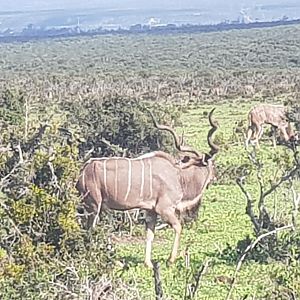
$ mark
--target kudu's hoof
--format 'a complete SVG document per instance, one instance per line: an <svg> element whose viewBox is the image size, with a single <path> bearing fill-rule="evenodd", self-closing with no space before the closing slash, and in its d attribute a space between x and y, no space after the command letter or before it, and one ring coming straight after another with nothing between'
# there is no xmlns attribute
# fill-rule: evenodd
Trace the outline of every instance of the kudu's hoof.
<svg viewBox="0 0 300 300"><path fill-rule="evenodd" d="M174 264L174 263L176 259L169 258L166 263L169 268L172 264Z"/></svg>
<svg viewBox="0 0 300 300"><path fill-rule="evenodd" d="M153 265L151 261L145 261L144 264L147 268L152 269L153 269Z"/></svg>

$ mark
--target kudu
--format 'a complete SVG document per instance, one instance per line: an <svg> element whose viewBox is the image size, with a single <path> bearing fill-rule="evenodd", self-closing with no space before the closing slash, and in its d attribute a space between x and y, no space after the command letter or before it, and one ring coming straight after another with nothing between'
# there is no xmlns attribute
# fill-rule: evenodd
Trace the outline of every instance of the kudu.
<svg viewBox="0 0 300 300"><path fill-rule="evenodd" d="M295 138L295 134L288 120L286 108L282 105L260 104L252 108L249 113L248 116L249 125L246 136L245 146L248 147L250 141L252 138L259 149L259 140L262 136L263 132L263 125L268 124L272 126L273 142L274 147L276 146L276 142L275 138L276 129L278 129L282 136L285 142L289 141Z"/></svg>
<svg viewBox="0 0 300 300"><path fill-rule="evenodd" d="M95 226L102 207L106 207L116 210L126 210L138 208L146 210L146 228L147 234L145 256L145 265L152 268L151 253L157 214L175 230L175 237L172 250L169 259L170 264L176 260L182 227L177 215L189 211L198 210L204 191L210 182L215 181L215 174L214 157L219 149L212 141L212 135L217 129L218 124L212 120L213 109L209 115L209 121L212 128L208 132L207 140L211 149L208 154L201 154L189 147L181 145L180 139L171 127L164 125L159 125L151 113L152 120L158 129L170 132L173 136L176 148L180 151L187 154L180 163L174 157L162 151L152 152L133 159L117 157L105 158L94 158L85 163L82 169L76 186L83 198L84 204L89 215L87 224L88 228Z"/></svg>

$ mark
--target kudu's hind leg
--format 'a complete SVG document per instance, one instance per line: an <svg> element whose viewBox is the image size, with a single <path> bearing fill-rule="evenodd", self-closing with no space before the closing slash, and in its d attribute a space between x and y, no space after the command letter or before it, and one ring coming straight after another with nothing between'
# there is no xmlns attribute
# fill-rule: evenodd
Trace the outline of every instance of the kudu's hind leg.
<svg viewBox="0 0 300 300"><path fill-rule="evenodd" d="M255 144L258 150L260 148L259 141L261 138L263 134L263 126L257 126L256 130L255 139Z"/></svg>
<svg viewBox="0 0 300 300"><path fill-rule="evenodd" d="M251 144L258 148L259 148L259 138L261 137L262 133L262 127L256 124L252 124L251 127L251 133L252 133L251 137L248 138L252 140Z"/></svg>
<svg viewBox="0 0 300 300"><path fill-rule="evenodd" d="M97 220L96 219L97 213L95 211L96 207L95 209L87 208L89 209L86 209L88 215L87 216L86 229L88 230L92 230L96 225Z"/></svg>
<svg viewBox="0 0 300 300"><path fill-rule="evenodd" d="M93 193L91 192L88 198L85 202L85 206L88 213L87 225L87 229L93 229L96 225L98 221L100 215L102 202L102 198L101 193L97 191Z"/></svg>
<svg viewBox="0 0 300 300"><path fill-rule="evenodd" d="M254 130L253 132L253 127L251 126L249 126L247 131L245 143L245 147L248 148L249 144L249 140L250 142L252 135L253 137Z"/></svg>
<svg viewBox="0 0 300 300"><path fill-rule="evenodd" d="M145 259L144 263L147 267L152 268L153 268L153 263L152 265L151 259L152 243L154 239L154 236L155 226L157 218L157 214L153 211L147 211L146 214L146 221L145 219L146 225L146 232L147 236L146 240Z"/></svg>

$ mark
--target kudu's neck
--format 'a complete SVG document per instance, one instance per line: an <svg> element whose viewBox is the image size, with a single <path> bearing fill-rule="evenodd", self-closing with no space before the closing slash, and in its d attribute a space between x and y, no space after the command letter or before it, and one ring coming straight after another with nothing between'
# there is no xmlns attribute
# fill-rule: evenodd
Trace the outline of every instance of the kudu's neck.
<svg viewBox="0 0 300 300"><path fill-rule="evenodd" d="M206 186L208 182L209 178L209 167L203 167L192 166L184 170L183 168L181 171L181 185L183 193L183 200L189 200L194 198L200 194Z"/></svg>

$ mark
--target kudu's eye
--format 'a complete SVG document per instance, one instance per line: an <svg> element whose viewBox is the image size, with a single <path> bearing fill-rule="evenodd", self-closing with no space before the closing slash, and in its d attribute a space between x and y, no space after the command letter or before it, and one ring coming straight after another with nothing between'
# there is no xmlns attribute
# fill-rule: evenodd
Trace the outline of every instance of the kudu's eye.
<svg viewBox="0 0 300 300"><path fill-rule="evenodd" d="M190 159L190 157L188 156L184 156L181 161L183 163L187 163Z"/></svg>

